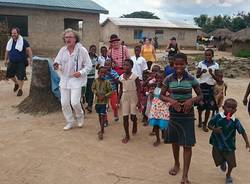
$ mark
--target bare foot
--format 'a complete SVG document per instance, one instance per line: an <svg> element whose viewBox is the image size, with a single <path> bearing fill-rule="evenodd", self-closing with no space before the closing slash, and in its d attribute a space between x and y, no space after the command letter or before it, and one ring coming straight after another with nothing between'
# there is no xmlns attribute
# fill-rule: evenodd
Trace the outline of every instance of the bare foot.
<svg viewBox="0 0 250 184"><path fill-rule="evenodd" d="M153 144L154 148L155 147L159 146L161 142L159 141L155 141Z"/></svg>
<svg viewBox="0 0 250 184"><path fill-rule="evenodd" d="M99 131L101 132L98 132L98 138L99 140L103 140L103 132Z"/></svg>
<svg viewBox="0 0 250 184"><path fill-rule="evenodd" d="M176 165L174 167L169 170L169 174L173 176L177 175L179 173L180 169L180 167Z"/></svg>
<svg viewBox="0 0 250 184"><path fill-rule="evenodd" d="M125 136L122 140L122 143L127 144L130 138L126 136L126 138Z"/></svg>
<svg viewBox="0 0 250 184"><path fill-rule="evenodd" d="M182 184L190 184L192 183L188 180L187 176L186 178L182 178L181 183Z"/></svg>

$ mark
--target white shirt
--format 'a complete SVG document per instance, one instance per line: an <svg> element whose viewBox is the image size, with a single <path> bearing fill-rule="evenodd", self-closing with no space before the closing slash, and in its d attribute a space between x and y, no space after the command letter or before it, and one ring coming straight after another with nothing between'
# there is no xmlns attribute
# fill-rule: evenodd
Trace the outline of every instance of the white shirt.
<svg viewBox="0 0 250 184"><path fill-rule="evenodd" d="M98 58L98 62L97 63L101 65L99 66L104 66L106 61L111 58L108 57L107 55L106 59L104 56L99 56Z"/></svg>
<svg viewBox="0 0 250 184"><path fill-rule="evenodd" d="M79 43L78 42L75 46L73 53L70 54L69 51L66 46L62 47L59 52L55 59L54 63L58 63L59 65L59 69L62 73L59 85L62 88L66 89L70 89L79 88L87 84L87 74L91 71L92 67L92 64L87 50ZM77 78L72 76L74 72L79 71L81 73L81 77Z"/></svg>
<svg viewBox="0 0 250 184"><path fill-rule="evenodd" d="M136 74L139 78L141 81L142 79L143 70L144 71L148 69L148 68L146 60L142 57L136 58L136 56L132 56L131 59L132 61L133 59L134 66L133 64L132 72Z"/></svg>
<svg viewBox="0 0 250 184"><path fill-rule="evenodd" d="M208 67L205 62L206 61L201 61L200 63L199 61L198 68L202 69L200 70L206 69L207 71L206 73L202 73L202 74L198 80L201 83L206 83L210 85L215 85L215 81L212 76L211 74L210 76L209 69L211 68L214 74L214 71L219 69L219 67L218 62L217 64L214 60L214 63L210 66Z"/></svg>

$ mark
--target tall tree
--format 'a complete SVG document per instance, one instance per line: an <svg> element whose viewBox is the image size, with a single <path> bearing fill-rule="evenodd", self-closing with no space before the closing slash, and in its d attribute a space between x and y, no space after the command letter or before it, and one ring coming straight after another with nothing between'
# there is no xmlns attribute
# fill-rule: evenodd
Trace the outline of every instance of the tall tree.
<svg viewBox="0 0 250 184"><path fill-rule="evenodd" d="M138 12L134 12L129 14L125 14L120 17L123 18L137 18L152 19L161 19L153 13L152 12L144 11L136 11Z"/></svg>

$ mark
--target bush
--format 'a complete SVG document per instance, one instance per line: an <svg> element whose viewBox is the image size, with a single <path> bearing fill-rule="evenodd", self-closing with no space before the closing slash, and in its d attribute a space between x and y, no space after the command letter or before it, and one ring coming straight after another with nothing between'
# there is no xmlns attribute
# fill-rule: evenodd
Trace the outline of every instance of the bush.
<svg viewBox="0 0 250 184"><path fill-rule="evenodd" d="M236 55L237 57L250 58L250 50L243 50L239 51Z"/></svg>

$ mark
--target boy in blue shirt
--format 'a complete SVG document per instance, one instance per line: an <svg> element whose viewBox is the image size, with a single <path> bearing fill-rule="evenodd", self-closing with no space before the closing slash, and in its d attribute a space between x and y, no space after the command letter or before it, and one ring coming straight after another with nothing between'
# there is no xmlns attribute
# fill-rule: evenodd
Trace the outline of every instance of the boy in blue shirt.
<svg viewBox="0 0 250 184"><path fill-rule="evenodd" d="M236 166L235 149L236 131L241 134L246 144L246 148L250 151L250 147L247 135L239 120L233 116L237 109L237 100L230 98L225 101L223 107L224 112L216 114L209 122L208 128L213 131L210 138L210 144L213 145L212 155L216 166L220 166L221 170L225 172L228 166L226 177L226 184L233 184L233 179L231 176L232 169Z"/></svg>

